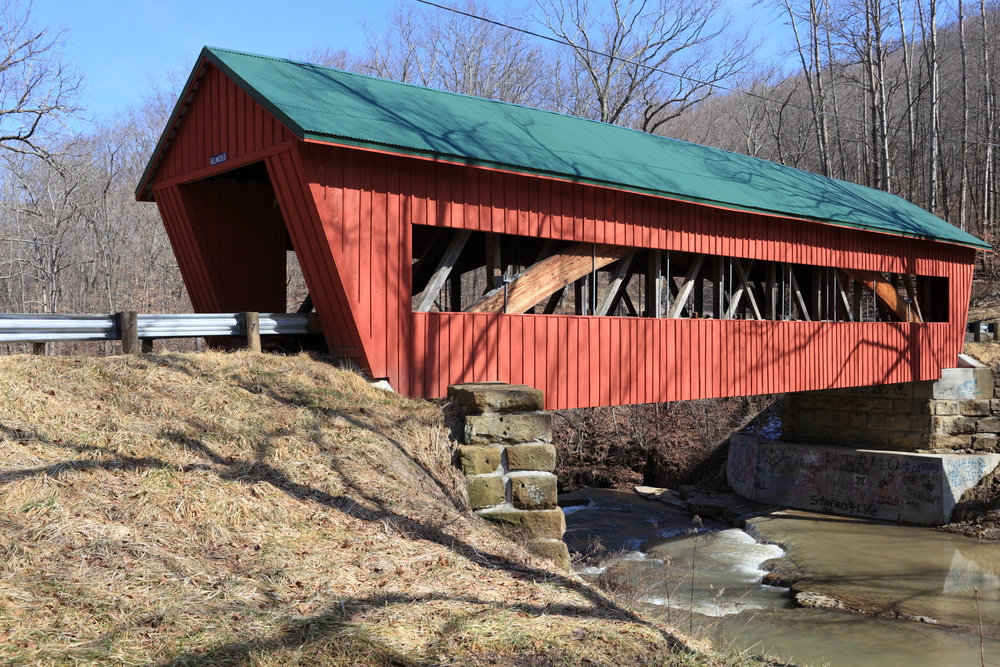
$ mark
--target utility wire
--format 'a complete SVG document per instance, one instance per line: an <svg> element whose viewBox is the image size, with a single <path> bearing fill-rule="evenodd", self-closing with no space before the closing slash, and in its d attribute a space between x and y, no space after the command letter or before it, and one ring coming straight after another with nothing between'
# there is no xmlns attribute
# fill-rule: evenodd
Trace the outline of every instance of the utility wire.
<svg viewBox="0 0 1000 667"><path fill-rule="evenodd" d="M416 0L420 3L524 34L613 60L617 60L629 65L640 67L705 86L747 96L758 100L851 122L868 127L873 127L866 120L841 115L831 112L818 110L808 106L778 100L759 94L697 79L689 76L675 73L650 65L575 44L558 37L539 33L434 2L430 0ZM1000 143L963 140L959 138L937 135L937 139L970 145L1000 147ZM921 134L925 138L931 138L931 134Z"/></svg>

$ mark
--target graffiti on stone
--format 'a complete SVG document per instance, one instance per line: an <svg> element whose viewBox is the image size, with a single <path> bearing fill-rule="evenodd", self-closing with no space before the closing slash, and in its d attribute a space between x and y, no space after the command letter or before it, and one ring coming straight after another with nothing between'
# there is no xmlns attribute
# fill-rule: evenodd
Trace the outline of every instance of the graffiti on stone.
<svg viewBox="0 0 1000 667"><path fill-rule="evenodd" d="M850 500L842 500L825 496L815 495L810 498L810 504L815 507L824 511L835 511L842 513L876 518L880 515L874 503L860 504Z"/></svg>

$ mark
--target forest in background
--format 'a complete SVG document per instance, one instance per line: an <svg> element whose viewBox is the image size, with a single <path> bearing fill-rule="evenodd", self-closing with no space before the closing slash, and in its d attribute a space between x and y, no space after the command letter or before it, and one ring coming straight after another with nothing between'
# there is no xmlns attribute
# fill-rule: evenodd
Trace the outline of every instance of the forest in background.
<svg viewBox="0 0 1000 667"><path fill-rule="evenodd" d="M465 0L460 14L421 4L399 4L382 33L369 32L365 53L319 48L289 56L367 74L577 115L747 154L893 192L994 243L997 239L998 91L997 3L926 0L770 0L794 34L779 65L758 60L765 37L733 24L720 0L540 0L529 6L497 10L473 0ZM3 312L183 312L191 308L155 206L134 201L134 189L172 109L184 75L170 77L146 95L144 104L98 122L84 123L76 94L82 82L56 48L64 35L33 25L28 6L0 1L3 40L0 67L0 307ZM289 304L293 311L305 294L292 256L289 263ZM991 278L1000 270L993 255L983 254L978 268Z"/></svg>

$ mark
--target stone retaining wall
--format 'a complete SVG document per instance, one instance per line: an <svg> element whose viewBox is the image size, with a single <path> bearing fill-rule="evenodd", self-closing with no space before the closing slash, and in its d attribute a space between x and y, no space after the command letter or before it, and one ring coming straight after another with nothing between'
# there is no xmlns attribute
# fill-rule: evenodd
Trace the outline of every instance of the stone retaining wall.
<svg viewBox="0 0 1000 667"><path fill-rule="evenodd" d="M941 380L786 394L781 413L781 439L787 442L840 445L862 448L923 453L944 453L972 450L992 453L998 450L997 435L1000 431L1000 398L994 398L996 377L990 368L944 368Z"/></svg>
<svg viewBox="0 0 1000 667"><path fill-rule="evenodd" d="M568 569L570 564L567 546L562 540L566 528L565 517L557 502L556 452L552 443L551 416L543 411L543 392L531 387L498 383L467 383L449 387L448 396L460 404L465 412L464 443L458 451L458 465L466 476L469 502L476 513L485 519L524 531L533 551L556 562L561 568Z"/></svg>

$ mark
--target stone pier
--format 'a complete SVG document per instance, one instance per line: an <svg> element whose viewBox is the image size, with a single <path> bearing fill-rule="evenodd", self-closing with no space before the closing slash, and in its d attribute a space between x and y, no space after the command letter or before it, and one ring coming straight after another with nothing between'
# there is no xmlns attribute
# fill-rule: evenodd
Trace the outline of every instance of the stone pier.
<svg viewBox="0 0 1000 667"><path fill-rule="evenodd" d="M756 501L796 508L927 525L947 524L960 497L1000 464L997 435L1000 431L1000 398L994 398L996 381L992 370L964 357L965 368L943 369L941 380L786 394L780 412L780 424L732 434L727 469L728 484L739 494Z"/></svg>
<svg viewBox="0 0 1000 667"><path fill-rule="evenodd" d="M544 411L543 392L528 386L489 382L460 384L449 387L448 397L461 405L465 414L464 443L459 449L458 464L466 477L469 502L477 514L485 519L520 530L527 536L529 548L565 569L570 567L568 549L562 538L566 528L565 517L557 502L556 452L552 443L551 416Z"/></svg>

